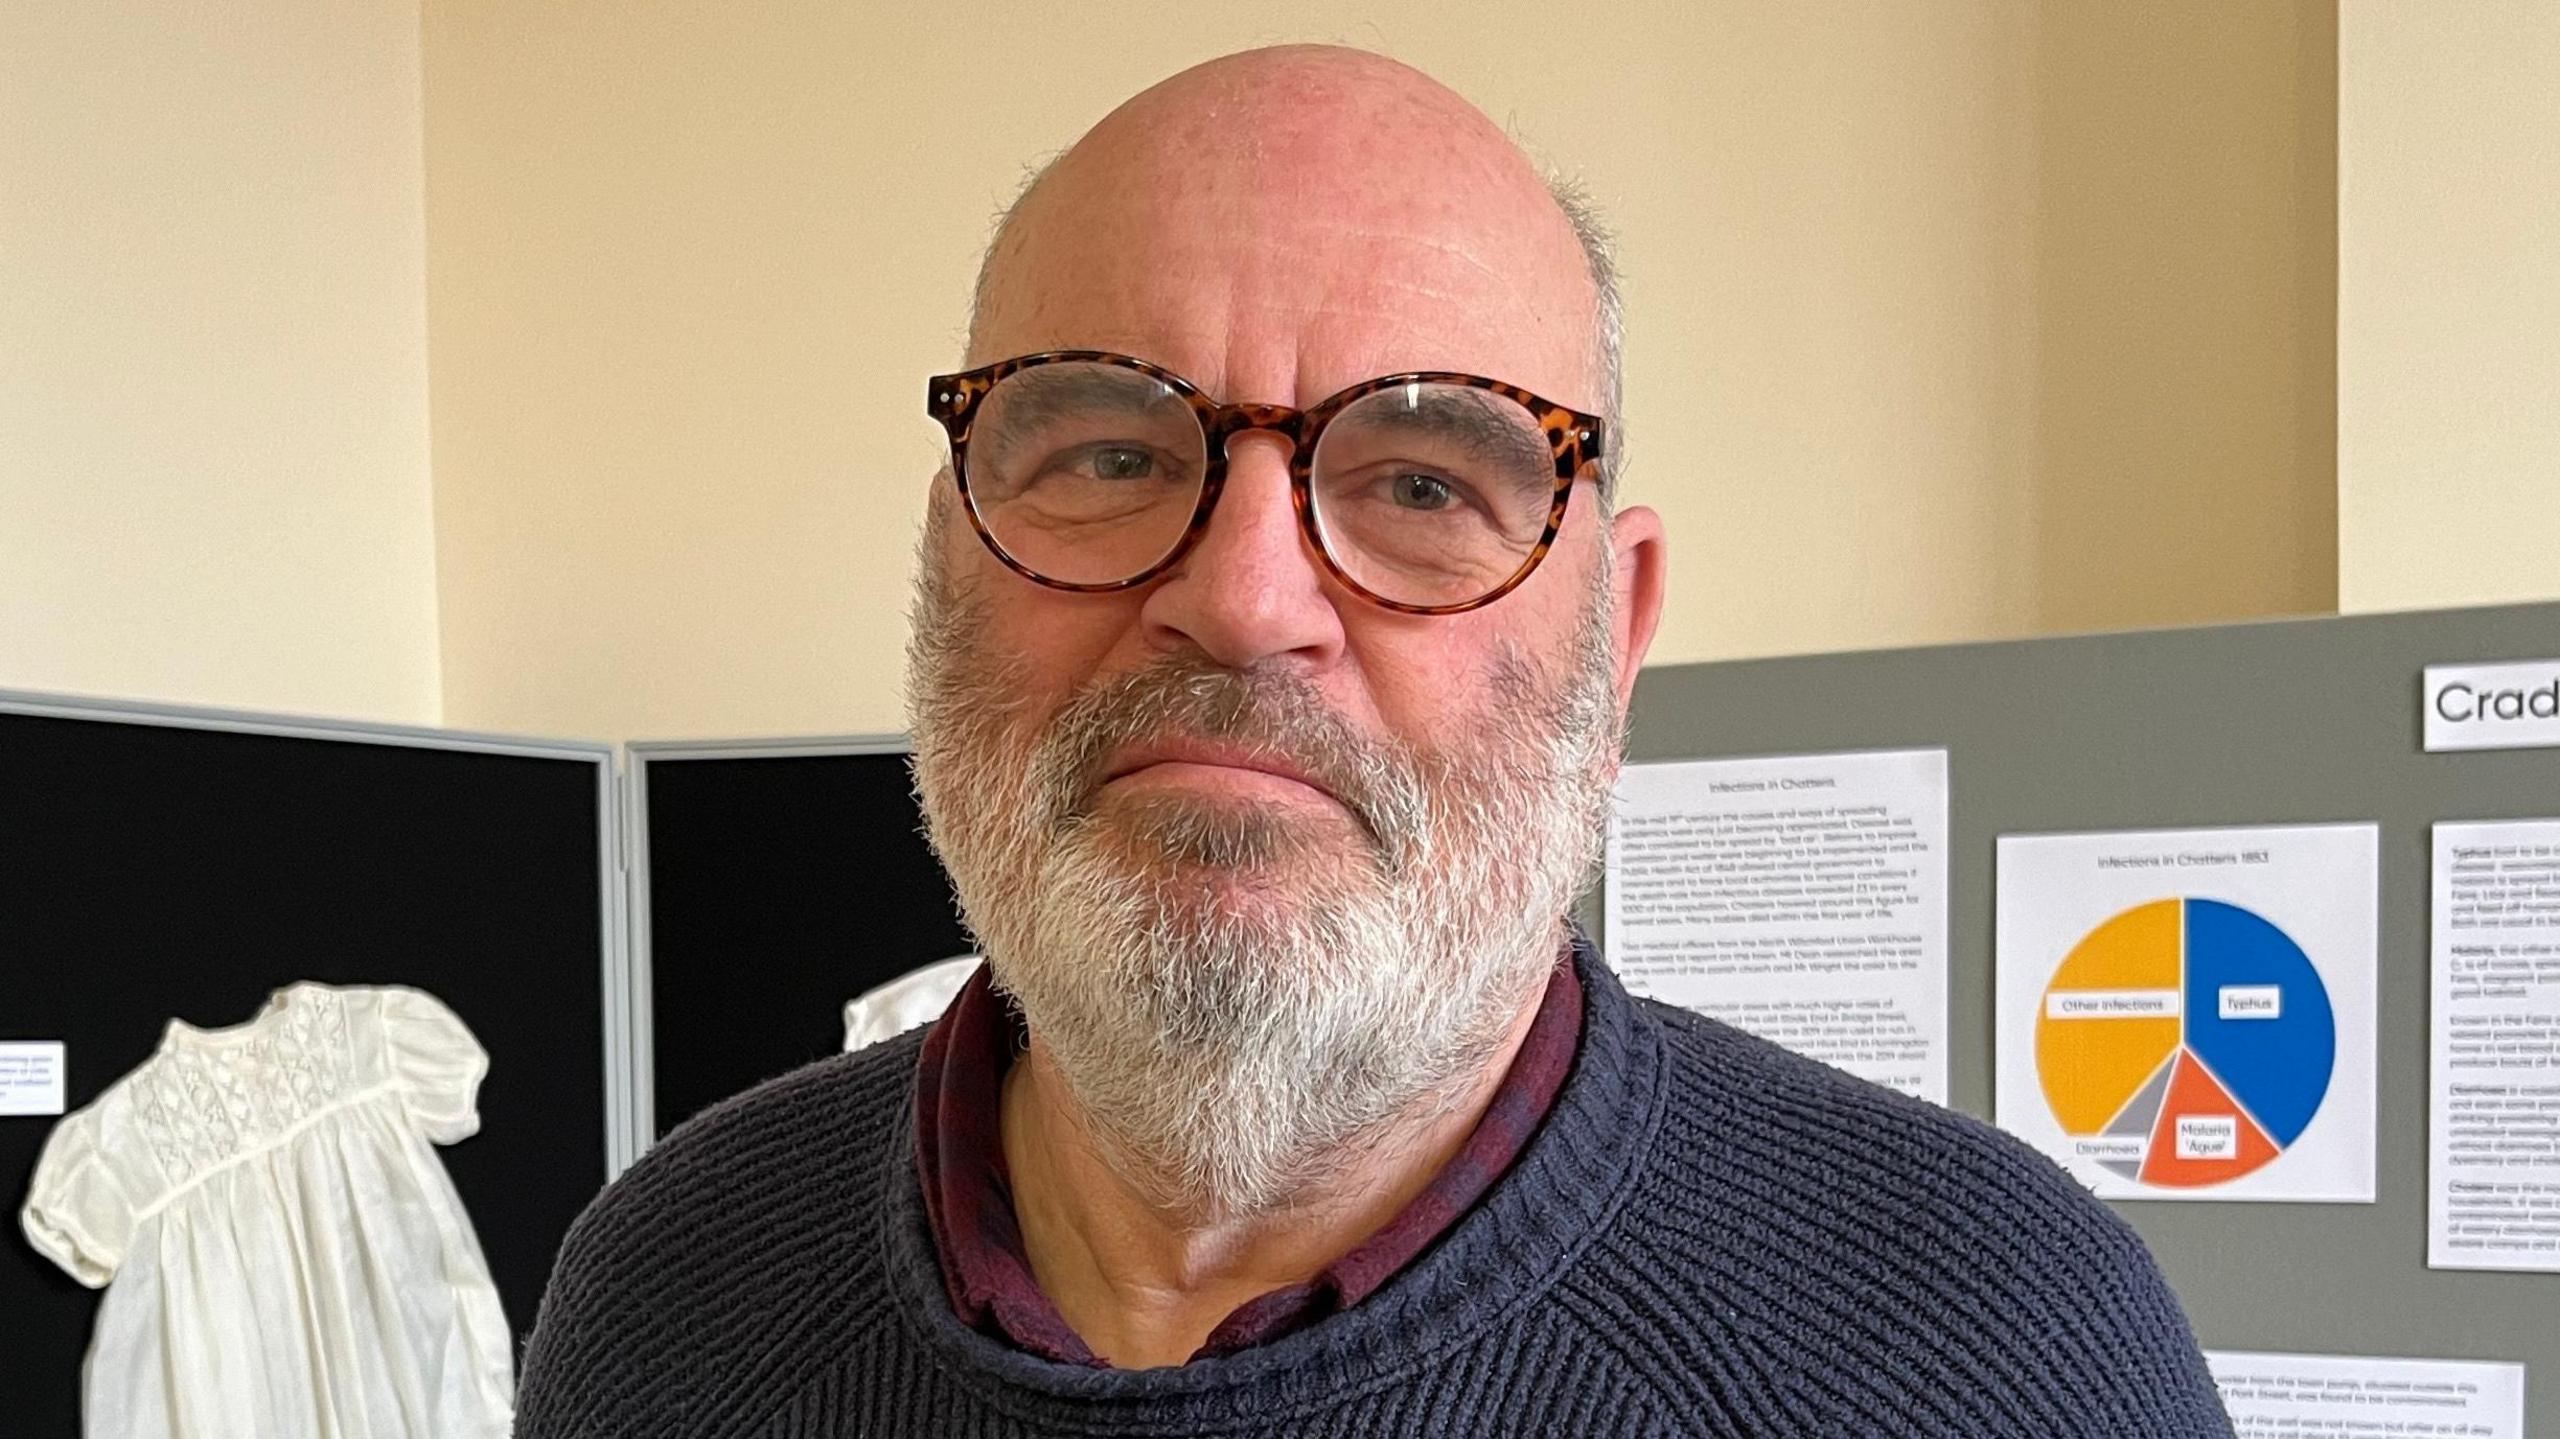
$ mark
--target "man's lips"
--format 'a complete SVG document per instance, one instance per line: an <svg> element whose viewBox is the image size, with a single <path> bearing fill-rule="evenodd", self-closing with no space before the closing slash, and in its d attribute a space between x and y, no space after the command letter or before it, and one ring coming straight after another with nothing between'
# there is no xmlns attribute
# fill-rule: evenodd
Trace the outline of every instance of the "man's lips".
<svg viewBox="0 0 2560 1439"><path fill-rule="evenodd" d="M1172 765L1197 766L1256 772L1296 783L1338 801L1330 787L1283 758L1262 752L1198 742L1174 742L1139 746L1116 756L1104 772L1104 785L1155 767Z"/></svg>

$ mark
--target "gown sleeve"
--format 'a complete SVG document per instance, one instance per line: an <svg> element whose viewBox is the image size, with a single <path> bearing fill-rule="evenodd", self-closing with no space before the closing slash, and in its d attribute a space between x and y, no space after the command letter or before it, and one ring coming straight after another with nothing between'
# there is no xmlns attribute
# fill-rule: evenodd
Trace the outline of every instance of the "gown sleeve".
<svg viewBox="0 0 2560 1439"><path fill-rule="evenodd" d="M137 1221L136 1204L98 1146L94 1112L82 1111L59 1122L46 1141L20 1221L30 1244L88 1288L107 1286L122 1263Z"/></svg>
<svg viewBox="0 0 2560 1439"><path fill-rule="evenodd" d="M422 991L397 987L384 989L384 1027L392 1075L404 1093L407 1109L422 1133L436 1144L452 1144L471 1137L481 1126L475 1098L489 1067L489 1056L461 1021L442 1001Z"/></svg>

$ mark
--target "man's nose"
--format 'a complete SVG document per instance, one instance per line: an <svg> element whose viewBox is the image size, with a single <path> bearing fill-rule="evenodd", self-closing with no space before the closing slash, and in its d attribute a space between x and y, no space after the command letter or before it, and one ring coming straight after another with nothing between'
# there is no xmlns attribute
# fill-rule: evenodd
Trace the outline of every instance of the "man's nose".
<svg viewBox="0 0 2560 1439"><path fill-rule="evenodd" d="M1343 638L1333 587L1298 521L1291 490L1286 439L1267 432L1249 431L1229 439L1227 476L1204 535L1176 566L1152 586L1141 614L1151 640L1168 648L1189 645L1223 666L1239 669L1288 655L1310 667L1319 667L1338 655Z"/></svg>

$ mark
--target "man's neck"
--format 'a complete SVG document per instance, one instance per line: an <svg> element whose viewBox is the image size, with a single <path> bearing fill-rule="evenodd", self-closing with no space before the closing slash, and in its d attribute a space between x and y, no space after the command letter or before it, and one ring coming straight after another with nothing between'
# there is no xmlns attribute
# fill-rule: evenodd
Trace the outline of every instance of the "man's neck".
<svg viewBox="0 0 2560 1439"><path fill-rule="evenodd" d="M1120 1368L1184 1364L1233 1309L1260 1295L1311 1279L1395 1218L1463 1147L1494 1097L1539 1010L1535 993L1458 1100L1392 1130L1339 1178L1283 1211L1241 1219L1206 1219L1169 1213L1147 1202L1105 1161L1046 1049L1036 1036L1004 1080L999 1131L1019 1227L1035 1279L1062 1317L1096 1355Z"/></svg>

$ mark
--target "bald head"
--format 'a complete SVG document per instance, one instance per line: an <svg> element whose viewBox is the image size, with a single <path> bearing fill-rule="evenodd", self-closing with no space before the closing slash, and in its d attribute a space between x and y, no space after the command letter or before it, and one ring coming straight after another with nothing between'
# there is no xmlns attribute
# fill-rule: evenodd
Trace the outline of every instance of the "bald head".
<svg viewBox="0 0 2560 1439"><path fill-rule="evenodd" d="M1618 406L1618 303L1605 237L1574 189L1549 181L1487 116L1429 76L1385 57L1340 47L1289 45L1219 58L1175 75L1121 105L1040 173L1002 220L981 271L970 333L970 364L1048 348L1116 348L1164 363L1224 399L1306 404L1357 378L1404 369L1462 369L1490 375L1615 419Z"/></svg>

